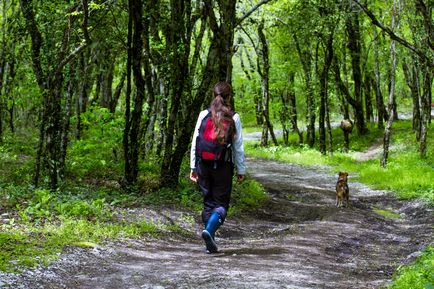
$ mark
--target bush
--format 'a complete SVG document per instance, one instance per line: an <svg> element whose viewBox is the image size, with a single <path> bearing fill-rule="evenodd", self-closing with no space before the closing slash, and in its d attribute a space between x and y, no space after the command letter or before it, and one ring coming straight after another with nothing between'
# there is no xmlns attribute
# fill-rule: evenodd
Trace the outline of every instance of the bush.
<svg viewBox="0 0 434 289"><path fill-rule="evenodd" d="M228 213L231 215L240 215L244 213L252 212L258 208L267 200L268 200L268 196L261 184L254 180L250 179L247 179L241 183L234 182L233 187L231 198L231 208Z"/></svg>

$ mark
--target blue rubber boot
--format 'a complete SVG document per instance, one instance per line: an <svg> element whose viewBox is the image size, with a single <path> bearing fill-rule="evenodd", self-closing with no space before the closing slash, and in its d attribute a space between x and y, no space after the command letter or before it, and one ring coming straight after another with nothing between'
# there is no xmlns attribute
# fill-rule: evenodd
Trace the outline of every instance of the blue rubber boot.
<svg viewBox="0 0 434 289"><path fill-rule="evenodd" d="M205 241L206 247L208 253L216 253L218 250L217 246L215 242L215 233L222 223L222 220L219 213L215 212L210 216L205 228L202 233L202 237Z"/></svg>

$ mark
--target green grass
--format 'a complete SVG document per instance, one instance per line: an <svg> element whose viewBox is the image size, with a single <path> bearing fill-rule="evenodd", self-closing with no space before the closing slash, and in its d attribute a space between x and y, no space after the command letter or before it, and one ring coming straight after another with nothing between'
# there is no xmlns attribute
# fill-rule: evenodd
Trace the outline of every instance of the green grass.
<svg viewBox="0 0 434 289"><path fill-rule="evenodd" d="M434 288L434 247L429 246L423 253L420 257L416 258L416 260L408 266L400 267L397 271L393 277L393 284L388 288L393 289L430 289Z"/></svg>
<svg viewBox="0 0 434 289"><path fill-rule="evenodd" d="M115 240L120 238L135 237L143 236L145 234L156 234L158 230L157 226L146 221L142 221L131 223L109 223L98 221L93 221L67 218L63 218L54 222L45 222L45 224L40 226L36 226L29 224L22 224L19 229L15 228L10 225L2 225L2 232L0 232L0 245L2 249L0 253L0 270L7 272L15 271L25 267L33 267L39 264L47 264L50 260L55 259L65 246L71 246L84 247L85 243L87 248L91 244L100 244L108 240Z"/></svg>
<svg viewBox="0 0 434 289"><path fill-rule="evenodd" d="M392 140L387 167L385 168L380 167L380 156L373 159L364 161L357 159L356 153L365 150L374 144L378 144L378 137L364 136L359 138L353 133L349 153L344 153L339 150L335 151L332 156L328 155L323 155L315 148L309 148L305 146L295 146L261 147L256 143L246 143L246 153L251 156L276 159L281 161L311 166L329 166L332 172L346 171L350 173L350 181L358 181L366 184L373 188L387 190L393 192L401 199L422 199L430 205L434 206L434 156L434 138L428 138L428 156L424 159L419 158L418 145L411 131L411 123L407 121L401 121L394 124L394 129L392 133ZM335 142L338 149L342 138L336 137ZM335 129L333 134L338 134L340 129ZM430 129L429 134L434 134L434 129ZM380 132L376 130L371 134L376 135ZM379 151L382 153L382 146Z"/></svg>
<svg viewBox="0 0 434 289"><path fill-rule="evenodd" d="M401 217L401 215L391 210L389 210L387 209L374 207L373 210L373 211L379 215L380 215L386 218L393 219L400 219Z"/></svg>

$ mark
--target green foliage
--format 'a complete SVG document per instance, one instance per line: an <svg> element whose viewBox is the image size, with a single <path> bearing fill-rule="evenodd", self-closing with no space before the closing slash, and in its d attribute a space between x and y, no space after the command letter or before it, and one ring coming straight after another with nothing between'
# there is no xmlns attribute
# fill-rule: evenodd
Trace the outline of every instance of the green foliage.
<svg viewBox="0 0 434 289"><path fill-rule="evenodd" d="M32 134L32 130L28 130L26 131L20 131L13 135L9 133L5 135L3 143L0 143L0 188L7 184L19 185L18 184L24 185L30 182L31 178L32 178L36 139L34 134Z"/></svg>
<svg viewBox="0 0 434 289"><path fill-rule="evenodd" d="M82 115L82 120L83 131L81 139L73 141L68 151L68 157L67 166L69 175L80 179L103 178L115 179L122 174L122 170L121 166L123 157L122 152L122 140L124 125L124 121L122 115L111 114L107 109L94 107ZM72 119L72 125L74 125L76 120Z"/></svg>
<svg viewBox="0 0 434 289"><path fill-rule="evenodd" d="M229 215L241 215L246 213L255 211L258 208L267 200L268 200L268 196L261 184L254 180L248 178L241 183L234 181L232 194L231 197L231 208L229 211Z"/></svg>
<svg viewBox="0 0 434 289"><path fill-rule="evenodd" d="M94 199L88 200L77 197L63 196L59 193L55 193L42 189L37 189L28 193L24 196L29 198L26 202L22 201L16 204L18 211L22 220L27 221L39 222L54 218L57 216L73 217L87 219L94 219L107 220L111 218L110 208L104 199Z"/></svg>
<svg viewBox="0 0 434 289"><path fill-rule="evenodd" d="M421 256L416 259L413 263L408 266L402 267L399 268L393 277L393 282L389 288L394 289L429 289L434 288L434 247L430 246L423 252Z"/></svg>

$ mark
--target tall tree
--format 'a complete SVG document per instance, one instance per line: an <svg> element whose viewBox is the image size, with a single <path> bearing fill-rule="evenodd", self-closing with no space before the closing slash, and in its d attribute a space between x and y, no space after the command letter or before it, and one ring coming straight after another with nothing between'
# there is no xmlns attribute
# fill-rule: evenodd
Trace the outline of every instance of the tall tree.
<svg viewBox="0 0 434 289"><path fill-rule="evenodd" d="M143 19L143 5L142 0L129 0L129 14L130 20L129 35L131 38L131 46L128 51L128 58L130 62L133 77L136 90L133 99L133 109L130 115L126 115L124 138L128 140L124 139L125 163L125 178L128 186L135 183L137 179L138 173L139 145L140 143L140 128L143 109L143 105L145 94L145 80L142 72L143 68L142 64L143 52L143 36L144 32Z"/></svg>
<svg viewBox="0 0 434 289"><path fill-rule="evenodd" d="M388 110L389 118L385 127L383 142L383 152L381 162L381 167L386 167L388 160L391 132L392 125L395 118L394 116L395 112L394 106L395 102L395 76L397 64L396 48L396 44L395 40L392 40L390 50L391 59L390 80L389 88L388 105ZM393 31L399 24L399 0L394 0L393 10L392 15L392 22L391 26Z"/></svg>
<svg viewBox="0 0 434 289"><path fill-rule="evenodd" d="M64 22L63 33L59 46L53 45L54 39L46 38L41 34L34 10L35 3L31 0L20 0L21 7L26 23L26 28L31 38L32 48L32 64L37 83L43 98L43 109L40 127L40 137L35 164L34 183L37 186L39 182L41 158L43 158L48 171L49 180L49 186L53 191L58 187L59 173L62 170L60 157L61 145L61 102L63 86L63 68L81 52L88 44L87 42L72 50L70 44L72 24L77 20L71 13L66 22ZM44 47L44 51L49 48L52 55L43 55L41 52ZM75 5L69 8L69 13L79 8ZM87 21L88 14L83 13L83 21ZM83 1L83 7L87 7L87 1ZM83 30L87 31L87 26L83 26Z"/></svg>
<svg viewBox="0 0 434 289"><path fill-rule="evenodd" d="M377 30L375 26L373 27L374 37L374 58L375 66L374 70L375 78L373 81L374 83L376 100L377 116L377 128L384 128L383 120L387 119L387 111L386 111L381 90L380 62L379 57L379 35L377 34Z"/></svg>
<svg viewBox="0 0 434 289"><path fill-rule="evenodd" d="M333 44L334 32L336 25L337 19L333 17L333 7L331 3L323 2L317 7L319 15L321 16L323 20L321 24L322 28L319 34L319 46L316 53L316 71L319 81L319 93L320 97L319 110L319 144L321 153L326 155L326 124L328 128L329 144L329 151L333 151L332 144L328 103L328 86L329 72L333 59ZM322 67L319 66L318 61L320 50L321 47L323 58Z"/></svg>
<svg viewBox="0 0 434 289"><path fill-rule="evenodd" d="M269 113L269 104L270 100L269 85L269 71L270 67L269 60L269 50L267 40L264 33L264 20L258 25L258 34L261 46L258 50L258 72L261 78L261 90L262 106L263 128L261 140L261 146L268 146L268 132L270 132L274 145L278 146L278 143L274 133L273 126L270 120Z"/></svg>
<svg viewBox="0 0 434 289"><path fill-rule="evenodd" d="M361 39L359 17L359 12L353 5L349 5L349 14L347 17L345 22L346 26L346 30L348 38L347 41L347 46L350 52L352 68L352 73L354 85L354 98L349 102L353 107L354 112L355 116L355 122L357 129L358 133L361 135L365 134L367 131L364 114L362 94L362 76L361 65L360 60L362 51L361 50Z"/></svg>

